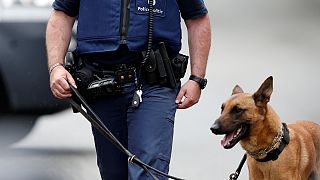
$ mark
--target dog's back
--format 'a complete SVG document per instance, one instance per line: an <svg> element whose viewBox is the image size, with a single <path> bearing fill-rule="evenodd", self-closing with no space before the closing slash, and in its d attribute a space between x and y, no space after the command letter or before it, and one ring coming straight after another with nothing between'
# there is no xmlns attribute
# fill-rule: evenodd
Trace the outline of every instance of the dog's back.
<svg viewBox="0 0 320 180"><path fill-rule="evenodd" d="M297 121L297 122L289 124L289 128L295 130L293 131L299 132L305 134L302 136L306 137L310 137L310 139L305 139L306 143L311 143L310 140L312 139L314 145L318 145L315 147L314 147L318 152L320 155L320 125L314 122L310 121ZM320 158L319 159L320 161Z"/></svg>

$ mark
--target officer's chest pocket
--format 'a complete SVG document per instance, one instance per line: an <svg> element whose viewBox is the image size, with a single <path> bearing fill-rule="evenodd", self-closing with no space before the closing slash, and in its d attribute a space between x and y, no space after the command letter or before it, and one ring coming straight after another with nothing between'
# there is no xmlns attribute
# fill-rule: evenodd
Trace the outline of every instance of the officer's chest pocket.
<svg viewBox="0 0 320 180"><path fill-rule="evenodd" d="M168 0L153 0L153 3L154 7L153 11L154 16L159 17L165 17L166 13L166 1ZM149 0L134 0L135 2L135 13L141 15L148 15L149 10L148 6Z"/></svg>

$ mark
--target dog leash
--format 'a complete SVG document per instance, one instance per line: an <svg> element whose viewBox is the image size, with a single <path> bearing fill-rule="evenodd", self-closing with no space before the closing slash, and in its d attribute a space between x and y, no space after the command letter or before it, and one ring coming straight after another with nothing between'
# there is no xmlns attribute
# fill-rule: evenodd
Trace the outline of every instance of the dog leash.
<svg viewBox="0 0 320 180"><path fill-rule="evenodd" d="M110 131L104 124L101 120L93 111L89 106L81 95L76 88L69 84L73 94L72 98L67 98L67 101L85 117L103 136L113 144L122 152L126 155L128 156L128 163L134 163L136 164L145 170L154 180L158 180L158 178L149 170L151 170L161 175L171 179L178 180L183 180L183 179L169 175L143 162L137 157L124 147L118 140Z"/></svg>
<svg viewBox="0 0 320 180"><path fill-rule="evenodd" d="M239 175L240 175L241 170L247 158L247 154L244 154L240 163L238 167L235 172L229 175L229 180L237 180Z"/></svg>

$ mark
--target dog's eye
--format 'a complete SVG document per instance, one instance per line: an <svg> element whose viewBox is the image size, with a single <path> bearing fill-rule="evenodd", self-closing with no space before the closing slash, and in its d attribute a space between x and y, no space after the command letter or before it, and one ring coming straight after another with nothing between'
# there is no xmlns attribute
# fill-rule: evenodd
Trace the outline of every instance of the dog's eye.
<svg viewBox="0 0 320 180"><path fill-rule="evenodd" d="M231 113L236 114L237 114L241 113L245 110L243 109L238 106L234 106L231 111Z"/></svg>

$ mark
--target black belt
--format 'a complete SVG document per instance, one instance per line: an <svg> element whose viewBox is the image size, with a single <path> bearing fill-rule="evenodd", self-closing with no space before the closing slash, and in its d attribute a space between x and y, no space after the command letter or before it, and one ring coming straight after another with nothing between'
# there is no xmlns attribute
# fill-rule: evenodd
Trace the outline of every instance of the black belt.
<svg viewBox="0 0 320 180"><path fill-rule="evenodd" d="M94 59L87 58L83 57L85 58L81 58L82 62L86 65L86 64L91 66L97 69L97 70L112 71L116 71L121 69L136 68L140 67L141 63L141 62L134 60L136 61L126 62L128 63L111 64L105 64L94 60Z"/></svg>

